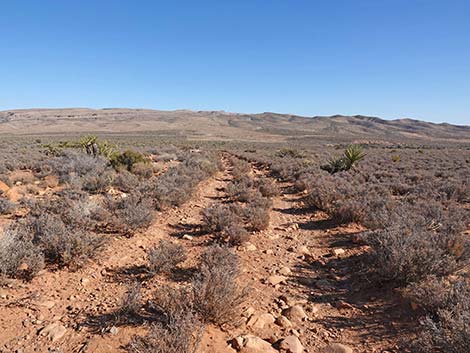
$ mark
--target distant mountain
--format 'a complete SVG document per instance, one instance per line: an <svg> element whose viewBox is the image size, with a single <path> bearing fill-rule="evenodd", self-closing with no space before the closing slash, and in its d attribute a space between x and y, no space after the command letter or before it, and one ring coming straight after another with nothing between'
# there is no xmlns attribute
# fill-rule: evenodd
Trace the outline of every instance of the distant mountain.
<svg viewBox="0 0 470 353"><path fill-rule="evenodd" d="M35 109L0 111L0 134L32 135L41 134L112 133L153 133L215 139L274 140L284 140L290 138L307 138L311 137L324 138L375 140L437 140L470 142L470 126L461 126L444 123L440 124L408 119L388 120L360 115L348 116L341 115L306 117L268 112L257 114L241 114L218 111L194 111L186 110L164 111L140 109L121 109L117 108L99 109L73 108L69 109Z"/></svg>

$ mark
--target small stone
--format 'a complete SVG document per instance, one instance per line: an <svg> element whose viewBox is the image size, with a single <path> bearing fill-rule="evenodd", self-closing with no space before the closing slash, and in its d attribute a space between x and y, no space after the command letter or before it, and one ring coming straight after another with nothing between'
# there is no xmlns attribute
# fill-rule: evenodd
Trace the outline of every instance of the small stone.
<svg viewBox="0 0 470 353"><path fill-rule="evenodd" d="M282 314L290 320L290 321L295 322L300 322L308 318L308 317L302 307L303 306L297 305L293 305L295 306L290 307L287 309L283 310Z"/></svg>
<svg viewBox="0 0 470 353"><path fill-rule="evenodd" d="M345 250L341 248L336 248L338 249L333 249L331 252L332 255L335 256L339 256L345 254Z"/></svg>
<svg viewBox="0 0 470 353"><path fill-rule="evenodd" d="M41 336L45 336L49 338L52 342L56 342L64 336L66 332L66 328L60 324L58 323L53 323L51 324L46 326L39 332Z"/></svg>
<svg viewBox="0 0 470 353"><path fill-rule="evenodd" d="M304 348L299 339L294 334L283 339L280 343L279 347L283 350L287 351L289 353L303 353L304 349Z"/></svg>
<svg viewBox="0 0 470 353"><path fill-rule="evenodd" d="M310 252L307 246L301 246L298 251L300 253L306 255L310 253Z"/></svg>
<svg viewBox="0 0 470 353"><path fill-rule="evenodd" d="M254 244L248 243L245 246L245 250L248 251L256 251L257 249L257 248Z"/></svg>
<svg viewBox="0 0 470 353"><path fill-rule="evenodd" d="M241 350L240 349L240 353L278 353L278 351L272 347L272 345L268 342L258 337L249 335L250 336L247 336L243 337L243 346Z"/></svg>
<svg viewBox="0 0 470 353"><path fill-rule="evenodd" d="M80 281L82 285L85 285L89 283L91 281L87 278L82 278Z"/></svg>
<svg viewBox="0 0 470 353"><path fill-rule="evenodd" d="M248 318L252 316L255 312L255 309L253 307L249 307L242 313L242 317Z"/></svg>
<svg viewBox="0 0 470 353"><path fill-rule="evenodd" d="M265 254L269 255L273 255L274 252L272 251L274 250L268 249L266 251L265 249Z"/></svg>
<svg viewBox="0 0 470 353"><path fill-rule="evenodd" d="M275 286L276 285L283 283L285 283L287 279L285 276L277 275L273 275L269 277L268 276L267 283L268 283Z"/></svg>
<svg viewBox="0 0 470 353"><path fill-rule="evenodd" d="M275 323L279 326L283 328L291 328L292 326L292 324L289 319L284 316L280 316L276 319Z"/></svg>
<svg viewBox="0 0 470 353"><path fill-rule="evenodd" d="M252 327L255 329L263 329L265 326L273 324L275 322L275 318L271 314L267 313L263 314L257 315L254 315L248 320L247 325L248 327Z"/></svg>
<svg viewBox="0 0 470 353"><path fill-rule="evenodd" d="M55 302L53 301L45 301L37 303L37 306L44 307L48 309L50 309L55 306Z"/></svg>
<svg viewBox="0 0 470 353"><path fill-rule="evenodd" d="M182 238L182 239L187 240L193 240L193 236L186 234L184 234Z"/></svg>
<svg viewBox="0 0 470 353"><path fill-rule="evenodd" d="M112 326L109 330L109 331L112 335L116 335L119 331L119 330L116 326Z"/></svg>
<svg viewBox="0 0 470 353"><path fill-rule="evenodd" d="M351 347L344 345L340 343L332 343L327 346L326 351L328 353L353 353L353 349Z"/></svg>
<svg viewBox="0 0 470 353"><path fill-rule="evenodd" d="M280 274L286 276L291 274L292 272L289 267L285 267L287 266L283 267L278 271L279 273Z"/></svg>

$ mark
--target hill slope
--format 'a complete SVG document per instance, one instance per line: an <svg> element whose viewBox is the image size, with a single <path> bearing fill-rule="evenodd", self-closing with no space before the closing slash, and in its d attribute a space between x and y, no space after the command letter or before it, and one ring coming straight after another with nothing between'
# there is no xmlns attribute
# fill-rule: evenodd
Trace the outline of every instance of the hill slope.
<svg viewBox="0 0 470 353"><path fill-rule="evenodd" d="M197 136L205 138L235 138L252 140L269 139L281 140L291 137L326 137L382 140L426 139L470 141L470 126L460 126L448 124L437 124L409 119L393 120L384 120L376 117L356 116L304 117L292 115L271 113L251 114L240 114L215 111L191 111L187 110L165 111L138 109L102 109L98 110L81 108L71 109L33 109L4 111L0 112L0 134L59 134L92 132L103 133L135 133L156 132L174 135Z"/></svg>

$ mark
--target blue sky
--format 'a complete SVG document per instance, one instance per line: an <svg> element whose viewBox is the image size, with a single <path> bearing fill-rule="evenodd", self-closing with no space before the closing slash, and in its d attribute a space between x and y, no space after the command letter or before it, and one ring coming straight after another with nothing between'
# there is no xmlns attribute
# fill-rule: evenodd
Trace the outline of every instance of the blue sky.
<svg viewBox="0 0 470 353"><path fill-rule="evenodd" d="M256 112L271 111L304 115L363 114L392 118L408 117L438 122L444 121L470 125L470 1L444 0L348 0L235 0L201 1L91 0L69 1L60 0L0 1L0 109L43 107L130 107L168 109L222 110L240 112Z"/></svg>

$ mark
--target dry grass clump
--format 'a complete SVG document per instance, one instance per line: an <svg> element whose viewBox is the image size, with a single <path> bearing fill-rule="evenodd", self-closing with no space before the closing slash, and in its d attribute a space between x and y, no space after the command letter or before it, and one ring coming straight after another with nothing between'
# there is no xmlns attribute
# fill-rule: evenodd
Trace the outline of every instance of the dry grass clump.
<svg viewBox="0 0 470 353"><path fill-rule="evenodd" d="M165 240L161 240L158 246L151 248L148 253L148 261L149 263L148 268L150 273L155 274L164 273L168 273L172 271L178 264L185 261L187 257L185 249L183 246Z"/></svg>

